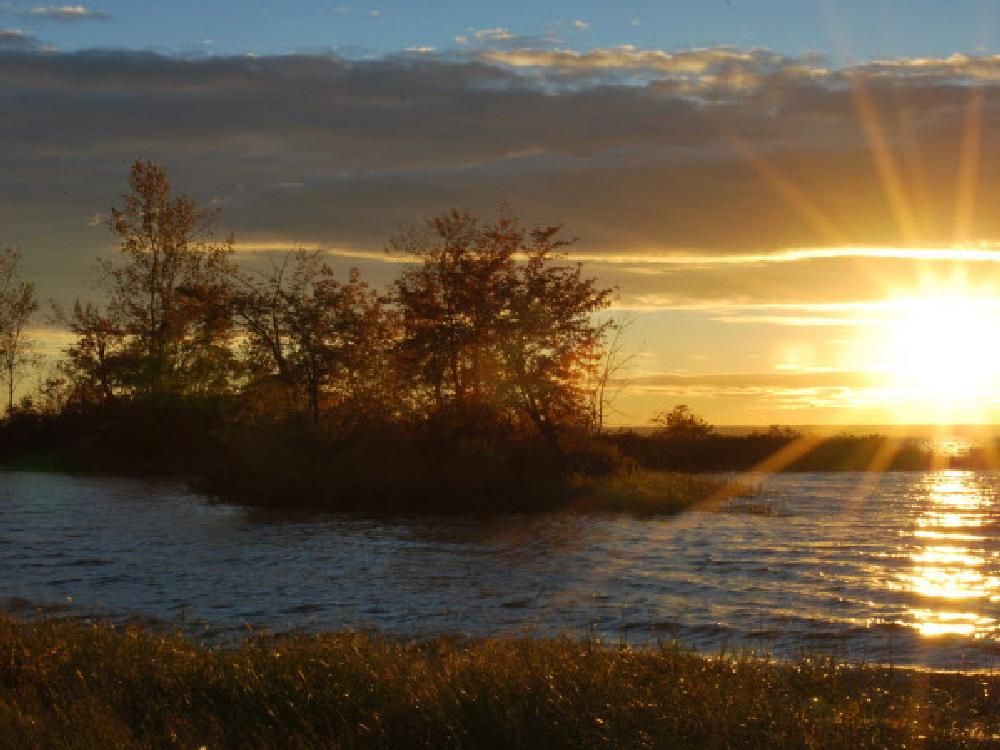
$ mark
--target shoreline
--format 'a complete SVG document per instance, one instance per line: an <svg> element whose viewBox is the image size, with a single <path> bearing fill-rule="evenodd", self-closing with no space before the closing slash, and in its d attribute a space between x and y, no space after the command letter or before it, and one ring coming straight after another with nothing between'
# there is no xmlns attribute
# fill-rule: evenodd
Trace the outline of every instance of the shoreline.
<svg viewBox="0 0 1000 750"><path fill-rule="evenodd" d="M725 472L700 474L643 469L602 477L572 476L556 484L549 480L538 483L538 491L552 489L558 499L534 508L519 504L506 508L497 506L484 509L409 505L374 506L370 508L340 507L331 504L302 502L294 503L247 502L235 497L220 495L205 486L204 475L188 472L152 471L138 467L122 468L83 468L52 465L42 466L0 462L0 472L47 473L98 477L144 479L154 481L176 481L184 484L193 492L204 495L207 500L259 511L327 512L382 516L419 514L449 516L468 514L486 516L499 516L511 514L576 513L623 513L638 516L672 515L708 503L716 505L735 498L753 498L757 492L756 486Z"/></svg>
<svg viewBox="0 0 1000 750"><path fill-rule="evenodd" d="M791 666L803 660L830 662L844 669L902 672L912 675L934 675L1000 678L1000 670L996 665L973 666L936 666L932 664L897 661L893 658L850 657L835 647L814 647L796 656L774 651L763 645L753 645L752 639L729 641L710 647L700 646L673 630L665 630L640 638L615 631L539 629L533 626L495 633L473 633L457 629L402 631L370 624L316 627L305 623L273 627L245 622L239 625L222 626L203 618L182 616L169 618L135 612L118 612L98 607L77 611L78 602L42 602L12 597L0 603L0 631L5 624L26 628L62 626L104 630L116 633L139 630L153 638L178 638L196 647L216 651L238 650L248 641L314 641L336 636L361 636L372 640L419 647L439 642L461 647L483 643L565 643L611 653L622 650L643 654L653 654L666 648L688 655L709 660L747 660L778 666ZM913 628L900 624L893 624L894 629L909 630Z"/></svg>

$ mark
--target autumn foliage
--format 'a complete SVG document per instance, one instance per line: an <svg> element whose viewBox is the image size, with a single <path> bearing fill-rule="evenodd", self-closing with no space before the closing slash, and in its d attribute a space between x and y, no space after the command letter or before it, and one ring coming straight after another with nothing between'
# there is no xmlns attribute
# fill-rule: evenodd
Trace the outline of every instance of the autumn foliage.
<svg viewBox="0 0 1000 750"><path fill-rule="evenodd" d="M108 222L121 250L117 258L100 262L98 281L103 297L56 312L74 336L48 388L63 428L91 433L82 448L89 462L158 463L195 444L198 456L217 462L229 482L259 489L271 478L302 491L335 481L320 468L336 467L341 487L354 485L359 497L382 485L388 462L396 476L411 476L447 464L451 476L477 475L478 485L524 472L558 474L615 463L593 447L595 385L611 323L594 316L610 304L611 293L563 256L568 242L558 226L525 227L505 209L491 222L461 211L446 212L391 238L386 249L413 259L390 285L375 290L355 270L338 275L321 253L299 251L238 264L232 238L216 239L211 232L216 213L175 192L162 166L138 160L130 170L128 188ZM387 497L406 492L404 484L391 483L383 488ZM435 486L432 492L468 493L460 481L451 489Z"/></svg>

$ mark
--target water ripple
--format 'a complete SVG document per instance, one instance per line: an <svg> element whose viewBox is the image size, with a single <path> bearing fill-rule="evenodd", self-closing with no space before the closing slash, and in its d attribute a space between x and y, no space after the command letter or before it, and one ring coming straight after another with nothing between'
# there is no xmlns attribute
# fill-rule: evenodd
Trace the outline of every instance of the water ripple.
<svg viewBox="0 0 1000 750"><path fill-rule="evenodd" d="M35 608L185 624L209 623L219 632L240 632L249 626L267 629L369 627L412 635L441 633L594 636L638 642L675 638L702 649L749 647L793 657L803 650L828 651L841 657L945 668L994 668L1000 649L1000 476L990 473L955 472L888 474L877 477L846 473L787 475L767 479L763 492L786 512L770 517L724 513L694 513L654 520L614 516L518 516L494 519L366 519L336 515L310 519L260 515L209 503L174 483L8 472L0 474L0 559L7 573L0 584L0 607L23 614Z"/></svg>

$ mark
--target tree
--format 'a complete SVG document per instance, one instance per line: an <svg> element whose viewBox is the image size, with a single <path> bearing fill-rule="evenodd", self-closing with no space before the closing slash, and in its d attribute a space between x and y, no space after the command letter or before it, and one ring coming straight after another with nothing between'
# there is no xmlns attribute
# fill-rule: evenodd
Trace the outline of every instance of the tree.
<svg viewBox="0 0 1000 750"><path fill-rule="evenodd" d="M356 270L352 270L346 283L337 280L332 269L315 253L298 252L286 256L281 264L273 265L268 274L254 276L246 274L238 276L240 288L234 295L234 308L245 335L245 345L252 388L271 381L282 385L291 405L298 405L308 413L313 424L319 424L322 412L326 409L349 404L357 417L363 415L377 393L384 398L385 391L379 391L375 369L380 363L387 332L387 321L381 301L360 277Z"/></svg>
<svg viewBox="0 0 1000 750"><path fill-rule="evenodd" d="M228 296L231 272L232 237L222 243L208 242L214 211L203 209L186 195L174 196L170 182L162 166L148 161L135 161L129 173L130 191L122 196L122 206L113 208L109 225L118 238L123 261L101 263L102 283L109 293L109 319L128 339L127 355L119 360L122 376L136 395L215 393L226 389L229 381L231 320Z"/></svg>
<svg viewBox="0 0 1000 750"><path fill-rule="evenodd" d="M452 211L436 217L392 240L390 248L416 257L419 265L404 272L395 284L394 297L401 316L400 362L433 410L495 415L513 422L526 421L560 454L559 432L566 427L583 425L588 419L586 384L598 366L601 342L610 323L596 323L592 314L610 304L611 289L599 287L595 279L583 276L581 265L564 264L562 250L569 243L560 237L561 227L550 226L527 230L504 211L494 223L483 223L467 212Z"/></svg>
<svg viewBox="0 0 1000 750"><path fill-rule="evenodd" d="M392 240L390 246L394 251L415 256L421 261L416 268L404 272L395 284L395 300L402 313L403 336L400 346L400 360L404 368L427 391L437 409L456 404L495 401L500 387L498 336L500 315L511 315L511 294L518 238L510 233L510 220L503 219L495 225L484 227L469 213L453 211L428 220L425 227L413 228Z"/></svg>
<svg viewBox="0 0 1000 750"><path fill-rule="evenodd" d="M561 263L561 248L569 244L559 238L560 226L548 226L524 233L514 226L519 252L527 259L517 267L511 284L512 294L511 314L499 316L501 349L511 386L509 396L513 405L524 411L555 452L560 453L558 432L565 427L585 428L589 421L587 384L599 369L605 336L613 322L596 323L592 314L610 305L612 290L598 286L596 278L584 277L581 264L566 265Z"/></svg>
<svg viewBox="0 0 1000 750"><path fill-rule="evenodd" d="M35 285L20 278L21 254L14 250L8 249L0 253L0 378L7 384L7 408L9 413L14 408L14 395L21 370L35 361L32 355L32 341L28 338L27 329L33 314L39 309Z"/></svg>
<svg viewBox="0 0 1000 750"><path fill-rule="evenodd" d="M657 431L660 436L675 439L698 439L707 437L714 433L714 428L707 421L692 413L687 405L682 404L676 406L668 412L663 412L655 416L652 420L658 427Z"/></svg>
<svg viewBox="0 0 1000 750"><path fill-rule="evenodd" d="M77 300L71 316L67 317L60 308L56 308L56 319L68 326L76 336L75 342L64 350L65 359L61 364L61 371L67 377L70 387L68 401L86 404L107 403L123 393L128 384L137 381L135 375L130 369L135 362L129 351L127 335L121 326L111 315L91 303L83 304Z"/></svg>
<svg viewBox="0 0 1000 750"><path fill-rule="evenodd" d="M765 437L773 439L791 440L796 438L800 438L803 434L801 430L787 425L771 424L766 431L754 430L751 434L752 437Z"/></svg>
<svg viewBox="0 0 1000 750"><path fill-rule="evenodd" d="M604 431L607 412L614 410L614 403L627 384L621 377L632 366L639 354L636 350L625 350L625 335L634 323L634 317L623 317L612 321L606 332L601 352L600 364L596 370L590 392L591 430L598 434Z"/></svg>

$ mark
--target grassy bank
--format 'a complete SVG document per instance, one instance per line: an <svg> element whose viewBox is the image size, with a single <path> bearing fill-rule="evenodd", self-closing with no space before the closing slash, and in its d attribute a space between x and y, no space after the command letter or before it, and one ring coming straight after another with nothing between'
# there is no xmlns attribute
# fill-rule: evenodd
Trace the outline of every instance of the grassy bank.
<svg viewBox="0 0 1000 750"><path fill-rule="evenodd" d="M652 515L676 513L696 506L714 509L726 501L736 497L750 497L757 493L756 486L722 476L712 476L653 470L635 470L598 478L580 478L575 481L576 497L567 507L577 511L622 512L638 515Z"/></svg>
<svg viewBox="0 0 1000 750"><path fill-rule="evenodd" d="M496 640L407 643L351 633L245 641L240 647L212 649L177 636L64 622L22 624L0 619L0 748L182 748L335 747L339 748L662 747L827 747L989 747L1000 727L1000 676L922 674L879 668L841 666L823 659L777 664L753 658L703 657L670 646L652 650L606 649L570 641Z"/></svg>

